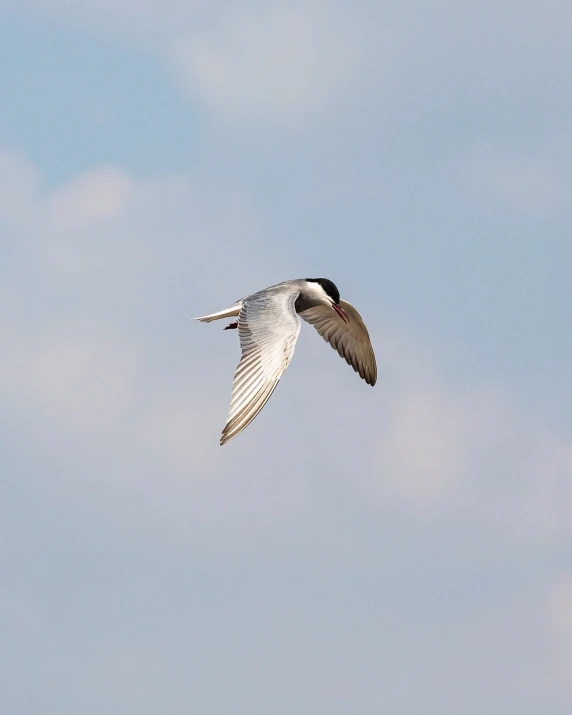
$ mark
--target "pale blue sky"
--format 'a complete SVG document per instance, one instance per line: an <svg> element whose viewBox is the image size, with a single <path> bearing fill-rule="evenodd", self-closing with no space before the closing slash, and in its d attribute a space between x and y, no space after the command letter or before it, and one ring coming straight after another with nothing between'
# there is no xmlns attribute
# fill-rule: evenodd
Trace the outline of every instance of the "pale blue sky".
<svg viewBox="0 0 572 715"><path fill-rule="evenodd" d="M572 342L570 338L572 251L572 105L570 80L572 13L569 3L348 3L175 2L5 0L0 3L0 247L0 401L0 710L8 715L154 714L338 715L388 712L403 715L559 715L572 709ZM328 276L361 311L369 327L380 367L378 386L369 389L306 325L293 361L269 404L249 429L223 449L218 446L238 354L237 336L190 320L280 279Z"/></svg>

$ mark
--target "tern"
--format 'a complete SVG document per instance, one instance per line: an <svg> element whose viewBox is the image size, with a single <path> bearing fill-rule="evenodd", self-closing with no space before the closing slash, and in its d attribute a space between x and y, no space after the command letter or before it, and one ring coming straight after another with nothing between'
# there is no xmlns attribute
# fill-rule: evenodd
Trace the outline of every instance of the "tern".
<svg viewBox="0 0 572 715"><path fill-rule="evenodd" d="M339 290L331 280L322 277L286 281L269 287L245 297L223 310L195 319L204 323L237 316L237 320L223 329L238 329L242 355L234 376L228 419L222 433L220 444L224 445L246 428L258 414L271 396L293 355L301 324L299 316L315 327L317 331L370 386L375 385L377 377L376 361L367 329L359 313L350 303L340 299Z"/></svg>

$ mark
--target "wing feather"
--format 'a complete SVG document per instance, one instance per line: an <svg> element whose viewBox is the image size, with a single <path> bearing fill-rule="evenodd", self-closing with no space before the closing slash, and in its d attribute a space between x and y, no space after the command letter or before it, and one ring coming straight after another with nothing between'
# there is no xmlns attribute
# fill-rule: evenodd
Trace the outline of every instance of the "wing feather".
<svg viewBox="0 0 572 715"><path fill-rule="evenodd" d="M300 317L315 327L317 331L346 361L369 385L375 385L377 378L377 369L375 357L367 329L360 315L353 305L343 300L339 302L346 312L349 318L348 324L333 310L327 306L320 306L311 308L300 313Z"/></svg>
<svg viewBox="0 0 572 715"><path fill-rule="evenodd" d="M244 300L238 318L238 330L241 346L242 356L235 373L228 419L221 436L221 445L225 444L247 427L264 406L272 394L292 357L300 328L300 321L295 312L295 301L299 294L299 289L294 286L287 290L267 290L253 295Z"/></svg>

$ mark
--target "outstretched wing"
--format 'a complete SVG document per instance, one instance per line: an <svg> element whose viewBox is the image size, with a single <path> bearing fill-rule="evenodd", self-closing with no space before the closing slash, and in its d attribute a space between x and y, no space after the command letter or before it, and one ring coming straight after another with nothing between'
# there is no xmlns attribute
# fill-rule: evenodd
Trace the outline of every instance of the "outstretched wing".
<svg viewBox="0 0 572 715"><path fill-rule="evenodd" d="M349 318L347 323L333 310L327 306L314 307L300 313L301 317L316 328L317 332L326 340L367 383L373 386L377 379L377 369L375 357L367 329L357 310L349 303L342 300L340 304L346 312Z"/></svg>
<svg viewBox="0 0 572 715"><path fill-rule="evenodd" d="M221 446L232 439L250 424L266 403L275 389L282 374L292 358L301 323L296 314L294 305L300 290L293 287L289 289L282 288L278 291L262 291L249 297L244 301L238 317L238 330L242 352L242 356L235 373L228 419L221 436Z"/></svg>

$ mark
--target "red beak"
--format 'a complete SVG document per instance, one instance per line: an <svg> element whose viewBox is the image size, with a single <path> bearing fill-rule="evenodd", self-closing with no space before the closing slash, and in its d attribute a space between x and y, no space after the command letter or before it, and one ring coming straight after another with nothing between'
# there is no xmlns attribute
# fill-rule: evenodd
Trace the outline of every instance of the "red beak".
<svg viewBox="0 0 572 715"><path fill-rule="evenodd" d="M349 317L346 312L342 306L333 302L332 303L332 307L336 312L344 321L344 322L349 323Z"/></svg>

